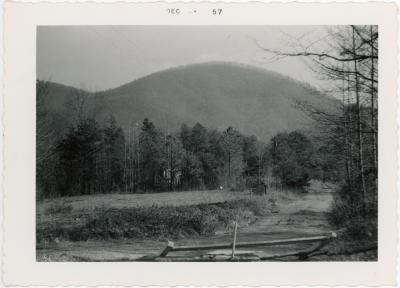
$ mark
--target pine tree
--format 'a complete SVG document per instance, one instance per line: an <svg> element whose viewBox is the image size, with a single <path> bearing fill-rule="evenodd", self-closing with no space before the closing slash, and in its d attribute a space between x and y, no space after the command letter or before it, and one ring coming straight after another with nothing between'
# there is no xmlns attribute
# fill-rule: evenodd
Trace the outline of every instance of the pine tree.
<svg viewBox="0 0 400 288"><path fill-rule="evenodd" d="M106 174L106 191L111 192L115 190L119 191L123 190L123 176L124 154L124 143L125 141L123 132L121 128L117 126L117 123L114 116L110 114L110 116L103 131L103 141L106 163L106 168L105 166Z"/></svg>
<svg viewBox="0 0 400 288"><path fill-rule="evenodd" d="M163 138L160 132L156 129L155 125L147 119L144 119L139 137L140 145L141 165L140 169L141 175L141 188L145 191L155 189L158 179L162 174L162 169L165 159L163 156Z"/></svg>
<svg viewBox="0 0 400 288"><path fill-rule="evenodd" d="M242 146L243 141L242 137L239 132L230 127L223 133L222 139L224 151L225 159L225 164L224 168L225 172L225 185L230 189L237 189L241 182L242 178L241 178L244 165L243 163Z"/></svg>

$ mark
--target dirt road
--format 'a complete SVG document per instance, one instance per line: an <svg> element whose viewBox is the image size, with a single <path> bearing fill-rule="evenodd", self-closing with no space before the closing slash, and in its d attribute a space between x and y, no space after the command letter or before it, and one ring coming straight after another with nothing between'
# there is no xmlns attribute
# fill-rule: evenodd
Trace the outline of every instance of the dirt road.
<svg viewBox="0 0 400 288"><path fill-rule="evenodd" d="M238 227L237 242L258 241L320 235L326 234L331 230L325 218L326 213L332 200L332 193L328 190L299 195L294 199L280 200L277 204L277 212L260 218L257 221L246 227ZM166 246L166 242L162 241L142 240L118 240L112 241L60 242L45 248L37 250L37 259L40 261L134 261L146 255L159 253ZM173 241L176 246L220 243L219 244L232 242L232 235L230 231L220 231L213 236L190 238L185 238ZM304 245L285 246L261 247L245 251L248 251L263 256L269 255L281 252L303 249ZM198 255L199 252L183 252L185 256ZM220 251L217 253L225 253L225 251Z"/></svg>

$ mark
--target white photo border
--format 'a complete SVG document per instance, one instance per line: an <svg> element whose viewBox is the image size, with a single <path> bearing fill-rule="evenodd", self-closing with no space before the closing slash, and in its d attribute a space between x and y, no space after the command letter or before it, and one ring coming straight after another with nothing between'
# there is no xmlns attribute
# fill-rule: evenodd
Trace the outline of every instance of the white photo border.
<svg viewBox="0 0 400 288"><path fill-rule="evenodd" d="M3 201L4 209L3 280L6 285L32 286L100 286L104 285L121 286L147 286L151 285L174 286L178 285L205 286L225 286L296 285L359 286L396 285L397 235L397 128L396 124L398 63L397 30L397 5L393 3L376 2L360 3L349 2L341 3L264 3L258 2L240 3L182 2L132 3L117 2L111 3L52 3L44 2L36 3L8 2L5 5L4 60L4 195ZM36 262L35 187L35 149L36 27L42 25L346 25L351 24L379 24L379 119L378 150L379 154L378 217L378 262L314 262L182 263L116 262L112 263L46 262ZM195 17L188 14L168 15L165 9L173 6L200 11ZM222 7L225 15L218 17L202 12Z"/></svg>

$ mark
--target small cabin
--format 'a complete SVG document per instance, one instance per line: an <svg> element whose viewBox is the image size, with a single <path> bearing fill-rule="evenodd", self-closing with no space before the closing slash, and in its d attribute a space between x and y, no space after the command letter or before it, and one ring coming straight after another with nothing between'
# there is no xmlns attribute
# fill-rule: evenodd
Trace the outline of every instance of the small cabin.
<svg viewBox="0 0 400 288"><path fill-rule="evenodd" d="M265 184L261 183L256 185L250 189L251 195L267 195L267 186Z"/></svg>

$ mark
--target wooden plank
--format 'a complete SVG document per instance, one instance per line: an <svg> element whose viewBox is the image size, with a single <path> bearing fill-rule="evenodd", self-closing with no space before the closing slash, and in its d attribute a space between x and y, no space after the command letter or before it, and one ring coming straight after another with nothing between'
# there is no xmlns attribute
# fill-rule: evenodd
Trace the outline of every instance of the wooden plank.
<svg viewBox="0 0 400 288"><path fill-rule="evenodd" d="M322 241L331 239L336 237L336 234L332 232L329 236L321 236L309 237L297 238L273 240L266 241L252 242L248 242L236 243L235 248L247 247L264 246L285 245L301 243L310 243ZM169 242L169 244L159 256L164 257L170 252L181 251L194 251L201 250L218 249L231 248L233 244L216 244L212 245L192 246L186 246L174 247L173 242Z"/></svg>
<svg viewBox="0 0 400 288"><path fill-rule="evenodd" d="M321 249L323 247L328 243L330 239L325 239L315 244L311 247L305 250L294 252L293 252L278 254L273 255L264 257L260 257L260 260L268 260L273 259L286 257L293 256L298 256L300 261L301 260L306 260L308 259L310 254Z"/></svg>
<svg viewBox="0 0 400 288"><path fill-rule="evenodd" d="M159 256L160 257L164 257L170 252L174 249L174 243L172 241L168 241L168 245L166 247L161 253Z"/></svg>

